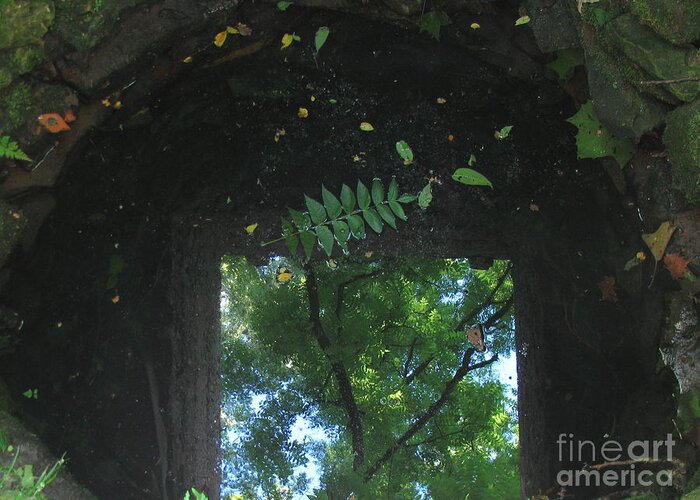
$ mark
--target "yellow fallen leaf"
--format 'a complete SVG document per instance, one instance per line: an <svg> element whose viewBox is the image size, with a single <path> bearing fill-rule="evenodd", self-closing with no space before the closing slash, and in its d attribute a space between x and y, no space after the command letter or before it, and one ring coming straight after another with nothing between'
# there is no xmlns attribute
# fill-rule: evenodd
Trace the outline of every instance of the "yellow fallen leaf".
<svg viewBox="0 0 700 500"><path fill-rule="evenodd" d="M470 28L475 30L480 28L481 26L477 23L475 22L470 25Z"/></svg>
<svg viewBox="0 0 700 500"><path fill-rule="evenodd" d="M255 231L258 226L257 222L253 224L251 224L245 227L245 231L250 235L251 234Z"/></svg>
<svg viewBox="0 0 700 500"><path fill-rule="evenodd" d="M217 33L215 37L214 38L214 42L213 42L215 46L220 47L225 43L228 34L226 30L221 32Z"/></svg>
<svg viewBox="0 0 700 500"><path fill-rule="evenodd" d="M309 112L307 108L301 107L298 110L297 114L299 118L307 118L309 114Z"/></svg>
<svg viewBox="0 0 700 500"><path fill-rule="evenodd" d="M352 158L353 162L359 162L361 161L361 157L360 156L356 154L355 156L354 154Z"/></svg>
<svg viewBox="0 0 700 500"><path fill-rule="evenodd" d="M282 283L286 283L292 279L293 275L293 274L288 268L284 267L280 267L277 271L276 278L277 282Z"/></svg>
<svg viewBox="0 0 700 500"><path fill-rule="evenodd" d="M121 109L122 105L123 105L121 101L119 100L117 100L114 104L114 109Z"/></svg>
<svg viewBox="0 0 700 500"><path fill-rule="evenodd" d="M193 60L192 56L187 56L181 61L184 63L188 64L192 62Z"/></svg>
<svg viewBox="0 0 700 500"><path fill-rule="evenodd" d="M118 295L116 295L112 297L111 301L115 304L117 304L120 300L120 296Z"/></svg>
<svg viewBox="0 0 700 500"><path fill-rule="evenodd" d="M310 100L311 102L315 102L316 98L313 94L311 97L310 95Z"/></svg>
<svg viewBox="0 0 700 500"><path fill-rule="evenodd" d="M644 234L643 233L642 238L649 248L656 261L662 260L667 246L676 228L671 221L664 221L654 233Z"/></svg>
<svg viewBox="0 0 700 500"><path fill-rule="evenodd" d="M374 128L371 123L367 122L361 122L359 127L361 131L370 132L374 130Z"/></svg>
<svg viewBox="0 0 700 500"><path fill-rule="evenodd" d="M229 34L238 34L240 33L239 30L233 27L229 26L226 27L226 32Z"/></svg>
<svg viewBox="0 0 700 500"><path fill-rule="evenodd" d="M281 41L281 47L282 49L286 48L290 46L294 40L293 34L285 33L282 38Z"/></svg>
<svg viewBox="0 0 700 500"><path fill-rule="evenodd" d="M109 107L111 106L111 102L110 102L109 98L105 98L101 100L102 105L105 107Z"/></svg>

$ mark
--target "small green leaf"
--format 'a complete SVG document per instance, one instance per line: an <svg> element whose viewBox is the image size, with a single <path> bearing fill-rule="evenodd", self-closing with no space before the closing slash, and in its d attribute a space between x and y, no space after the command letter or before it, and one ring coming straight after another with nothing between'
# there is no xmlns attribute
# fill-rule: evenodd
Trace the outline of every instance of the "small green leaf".
<svg viewBox="0 0 700 500"><path fill-rule="evenodd" d="M344 211L348 214L352 213L355 207L356 203L355 195L350 187L343 183L341 190L341 200L342 206Z"/></svg>
<svg viewBox="0 0 700 500"><path fill-rule="evenodd" d="M300 212L293 209L288 209L289 212L296 227L300 230L305 230L309 229L311 225L311 221L309 215Z"/></svg>
<svg viewBox="0 0 700 500"><path fill-rule="evenodd" d="M326 221L326 211L322 204L312 198L305 195L305 200L312 222L317 225L321 224Z"/></svg>
<svg viewBox="0 0 700 500"><path fill-rule="evenodd" d="M379 179L374 179L371 188L372 200L376 206L380 204L384 201L384 189L383 185Z"/></svg>
<svg viewBox="0 0 700 500"><path fill-rule="evenodd" d="M558 56L555 60L547 64L547 66L558 74L560 80L569 80L574 74L575 67L586 64L585 63L583 50L579 49L564 49L557 52Z"/></svg>
<svg viewBox="0 0 700 500"><path fill-rule="evenodd" d="M403 140L396 143L396 149L399 155L405 162L409 162L413 161L414 157L413 151L407 143Z"/></svg>
<svg viewBox="0 0 700 500"><path fill-rule="evenodd" d="M5 157L12 159L27 161L32 161L19 147L16 142L10 140L10 136L0 136L0 158Z"/></svg>
<svg viewBox="0 0 700 500"><path fill-rule="evenodd" d="M356 215L349 215L347 220L352 235L357 239L364 239L366 236L365 224L363 220L360 216Z"/></svg>
<svg viewBox="0 0 700 500"><path fill-rule="evenodd" d="M641 262L636 256L627 261L624 267L624 271L628 271L641 263Z"/></svg>
<svg viewBox="0 0 700 500"><path fill-rule="evenodd" d="M432 194L431 183L427 183L421 191L418 197L418 204L421 209L425 210L430 204L432 200Z"/></svg>
<svg viewBox="0 0 700 500"><path fill-rule="evenodd" d="M474 170L469 168L459 168L453 173L452 178L457 181L465 185L486 186L493 188L492 184L485 176Z"/></svg>
<svg viewBox="0 0 700 500"><path fill-rule="evenodd" d="M316 236L313 232L306 230L307 231L302 231L299 235L302 246L304 250L305 255L307 262L310 258L316 241Z"/></svg>
<svg viewBox="0 0 700 500"><path fill-rule="evenodd" d="M358 205L361 210L365 210L370 206L371 200L369 191L365 185L360 181L358 181L357 194Z"/></svg>
<svg viewBox="0 0 700 500"><path fill-rule="evenodd" d="M317 31L315 37L315 45L317 54L323 46L325 44L330 32L329 28L326 26L321 26Z"/></svg>
<svg viewBox="0 0 700 500"><path fill-rule="evenodd" d="M513 127L512 125L509 125L505 126L495 133L495 137L499 140L505 139L509 136L511 131Z"/></svg>
<svg viewBox="0 0 700 500"><path fill-rule="evenodd" d="M327 101L331 104L337 104L337 100L333 98L332 98Z"/></svg>
<svg viewBox="0 0 700 500"><path fill-rule="evenodd" d="M392 177L392 179L390 182L387 195L387 199L390 201L396 201L398 197L399 187L398 189L398 184L395 177Z"/></svg>
<svg viewBox="0 0 700 500"><path fill-rule="evenodd" d="M407 218L403 209L399 203L395 201L389 201L388 204L391 209L396 216L397 217L402 220L406 222Z"/></svg>
<svg viewBox="0 0 700 500"><path fill-rule="evenodd" d="M278 2L277 3L277 9L280 11L284 11L288 9L288 7L292 5L293 3L294 2L286 1L280 1Z"/></svg>
<svg viewBox="0 0 700 500"><path fill-rule="evenodd" d="M383 228L383 224L380 217L375 209L369 208L367 210L363 210L362 214L363 214L364 218L367 223L376 233L380 234Z"/></svg>
<svg viewBox="0 0 700 500"><path fill-rule="evenodd" d="M342 211L342 207L340 201L329 191L324 187L322 187L322 192L323 204L328 214L331 219L337 219Z"/></svg>
<svg viewBox="0 0 700 500"><path fill-rule="evenodd" d="M350 230L348 224L342 221L333 221L332 223L333 231L335 235L336 240L340 243L345 243L350 237Z"/></svg>
<svg viewBox="0 0 700 500"><path fill-rule="evenodd" d="M409 194L405 194L398 198L398 202L405 204L414 202L417 198L417 196Z"/></svg>
<svg viewBox="0 0 700 500"><path fill-rule="evenodd" d="M317 226L316 233L320 246L326 253L330 257L333 247L334 243L334 239L333 234L329 228L325 225Z"/></svg>
<svg viewBox="0 0 700 500"><path fill-rule="evenodd" d="M468 160L468 164L470 167L475 165L476 163L476 158L474 154L470 154L470 156Z"/></svg>
<svg viewBox="0 0 700 500"><path fill-rule="evenodd" d="M395 218L392 212L389 207L385 204L380 204L382 205L377 205L377 210L382 219L391 227L396 230L396 223Z"/></svg>
<svg viewBox="0 0 700 500"><path fill-rule="evenodd" d="M531 20L529 16L521 16L516 20L514 24L515 26L519 26L524 25L530 22L530 20Z"/></svg>

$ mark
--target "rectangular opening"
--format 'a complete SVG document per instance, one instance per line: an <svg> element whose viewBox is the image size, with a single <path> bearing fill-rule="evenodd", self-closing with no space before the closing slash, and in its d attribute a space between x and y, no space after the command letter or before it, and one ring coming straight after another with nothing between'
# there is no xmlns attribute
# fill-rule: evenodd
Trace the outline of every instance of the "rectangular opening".
<svg viewBox="0 0 700 500"><path fill-rule="evenodd" d="M318 262L302 267L283 257L273 257L257 268L244 258L226 256L221 260L222 394L222 494L250 498L350 498L462 498L469 493L475 498L516 498L519 494L518 444L511 263L497 260L488 270L472 270L467 259L430 259L383 257L369 253Z"/></svg>

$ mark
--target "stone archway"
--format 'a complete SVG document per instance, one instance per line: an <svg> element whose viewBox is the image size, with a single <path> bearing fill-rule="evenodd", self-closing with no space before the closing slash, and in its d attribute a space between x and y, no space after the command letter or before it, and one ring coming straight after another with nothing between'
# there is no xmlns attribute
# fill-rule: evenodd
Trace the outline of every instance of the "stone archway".
<svg viewBox="0 0 700 500"><path fill-rule="evenodd" d="M321 22L332 26L333 41L316 60L308 49L280 54L275 42L256 48L255 56L175 74L155 96L145 94L163 74L151 72L129 102L134 111L110 117L72 150L55 191L56 209L41 230L33 250L20 257L2 300L27 319L25 344L2 370L16 392L29 381L48 395L29 412L51 416L44 436L55 447L73 451L76 474L100 496L179 496L192 485L218 497L217 446L219 428L218 261L224 252L261 258L260 241L277 237L279 213L321 187L395 175L404 189L419 190L430 176L440 177L432 207L425 213L412 213L402 231L366 241L360 247L388 253L507 257L516 263L519 374L523 493L530 496L550 489L558 467L556 437L563 432L599 442L607 434L622 440L650 438L669 425L671 380L655 371L662 316L661 295L646 289L640 275L631 274L620 290L617 302L602 301L597 284L603 276L615 274L638 245L635 214L625 207L598 162L577 162L572 134L562 126L561 110L570 106L558 88L528 71L530 58L512 73L459 46L443 47L402 29L340 14L309 12L293 28L307 40ZM470 189L452 182L449 175L466 161L472 152L497 189ZM391 161L395 140L408 139L418 156L410 168ZM512 137L502 142L493 138L494 128L514 124ZM364 118L375 124L373 136L357 130ZM257 239L247 237L242 228L258 221ZM308 120L296 117L300 105L311 109Z"/></svg>

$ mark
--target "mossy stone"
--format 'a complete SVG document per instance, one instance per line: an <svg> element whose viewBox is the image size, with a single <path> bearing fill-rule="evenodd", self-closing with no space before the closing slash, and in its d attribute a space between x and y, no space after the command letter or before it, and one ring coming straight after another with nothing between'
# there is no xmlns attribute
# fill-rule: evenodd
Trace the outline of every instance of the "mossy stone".
<svg viewBox="0 0 700 500"><path fill-rule="evenodd" d="M657 80L669 80L690 77L700 79L700 51L693 47L681 47L674 45L662 38L652 30L639 22L637 17L631 14L627 14L618 17L606 25L605 29L607 38L615 49L619 51ZM666 84L665 87L676 97L681 101L690 102L700 95L700 81L690 81L688 82Z"/></svg>
<svg viewBox="0 0 700 500"><path fill-rule="evenodd" d="M630 7L631 11L646 25L674 44L686 44L700 40L700 2L689 0L632 0Z"/></svg>
<svg viewBox="0 0 700 500"><path fill-rule="evenodd" d="M700 202L700 99L691 103L678 107L667 115L667 126L663 136L663 140L667 147L675 184L692 204Z"/></svg>
<svg viewBox="0 0 700 500"><path fill-rule="evenodd" d="M642 94L632 85L623 70L630 63L621 61L621 57L616 57L607 52L601 44L601 37L583 38L588 74L588 82L594 111L599 120L615 135L620 138L638 139L645 133L661 125L669 108L667 105L650 96Z"/></svg>
<svg viewBox="0 0 700 500"><path fill-rule="evenodd" d="M54 23L51 29L58 36L77 50L84 51L92 48L108 35L110 31L118 21L120 12L126 8L136 5L140 0L87 0L83 2L78 2L74 0L55 0L56 10L56 15Z"/></svg>
<svg viewBox="0 0 700 500"><path fill-rule="evenodd" d="M32 114L34 101L31 86L25 82L17 82L11 86L0 91L0 121L3 125L3 132L10 133L18 129Z"/></svg>

